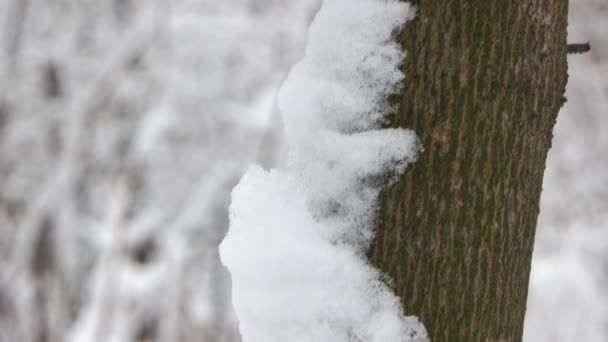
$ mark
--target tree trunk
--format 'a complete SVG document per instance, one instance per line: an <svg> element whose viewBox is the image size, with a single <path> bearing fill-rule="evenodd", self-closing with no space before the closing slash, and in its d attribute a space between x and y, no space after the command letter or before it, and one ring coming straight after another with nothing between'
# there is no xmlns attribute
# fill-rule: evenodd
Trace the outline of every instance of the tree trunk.
<svg viewBox="0 0 608 342"><path fill-rule="evenodd" d="M559 109L565 100L563 96L567 79L566 40L568 2L564 0L441 0L418 0L413 2L418 8L418 17L407 24L401 36L401 44L408 54L403 66L406 77L398 113L390 117L388 126L411 128L416 132L425 151L398 181L383 193L378 217L376 239L370 252L371 262L392 277L397 294L402 298L406 313L419 316L433 341L519 341L522 337L531 260L546 158L551 143L553 126Z"/></svg>

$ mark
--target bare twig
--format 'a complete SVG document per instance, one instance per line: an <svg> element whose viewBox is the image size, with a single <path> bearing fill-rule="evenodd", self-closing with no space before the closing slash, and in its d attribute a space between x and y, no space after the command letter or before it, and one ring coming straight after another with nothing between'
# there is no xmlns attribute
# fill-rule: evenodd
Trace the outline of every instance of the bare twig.
<svg viewBox="0 0 608 342"><path fill-rule="evenodd" d="M567 52L568 54L577 53L584 53L590 51L591 48L589 43L579 43L575 44L568 44L567 47Z"/></svg>

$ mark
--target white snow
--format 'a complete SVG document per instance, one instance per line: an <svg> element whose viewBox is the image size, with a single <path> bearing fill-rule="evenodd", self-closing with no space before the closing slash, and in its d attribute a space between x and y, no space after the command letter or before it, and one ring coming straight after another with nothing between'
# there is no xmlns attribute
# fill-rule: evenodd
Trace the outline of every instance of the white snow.
<svg viewBox="0 0 608 342"><path fill-rule="evenodd" d="M416 156L419 149L414 133L409 130L380 128L381 120L393 110L386 102L391 92L397 92L404 75L397 68L405 56L396 43L394 34L414 14L408 4L394 0L325 0L311 27L305 58L296 65L280 91L278 102L283 116L289 150L287 167L266 172L260 167L252 167L233 191L230 213L230 230L220 248L221 258L233 276L233 300L244 342L346 341L426 341L426 331L416 317L405 317L399 299L380 279L381 274L365 261L365 252L373 235L374 214L380 189L392 175L400 173Z"/></svg>

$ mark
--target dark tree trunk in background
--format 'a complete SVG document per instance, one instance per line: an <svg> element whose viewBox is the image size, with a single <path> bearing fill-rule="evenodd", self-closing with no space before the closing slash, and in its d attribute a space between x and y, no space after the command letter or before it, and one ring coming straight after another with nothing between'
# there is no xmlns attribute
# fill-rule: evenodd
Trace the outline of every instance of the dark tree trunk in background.
<svg viewBox="0 0 608 342"><path fill-rule="evenodd" d="M545 163L557 114L565 99L563 95L567 79L566 40L568 2L564 0L418 0L413 2L418 8L418 17L407 24L400 39L407 56L403 69L406 75L399 113L390 118L389 126L410 128L416 131L425 150L400 180L382 194L376 240L370 252L372 262L391 277L407 313L419 316L433 341L519 341L522 337L531 260Z"/></svg>

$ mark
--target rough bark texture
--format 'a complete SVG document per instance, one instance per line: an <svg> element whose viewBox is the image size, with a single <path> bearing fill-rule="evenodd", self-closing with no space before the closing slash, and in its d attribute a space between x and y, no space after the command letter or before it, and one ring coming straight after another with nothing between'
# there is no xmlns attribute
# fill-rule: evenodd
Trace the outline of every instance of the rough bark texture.
<svg viewBox="0 0 608 342"><path fill-rule="evenodd" d="M519 341L522 336L531 260L546 158L551 143L553 126L559 109L563 105L567 71L566 50L567 0L421 0L412 2L418 7L418 17L407 24L401 36L401 42L408 55L403 66L406 77L399 112L390 118L388 126L414 128L425 150L400 180L383 193L378 218L376 240L370 252L371 261L390 276L407 312L420 317L433 341Z"/></svg>

